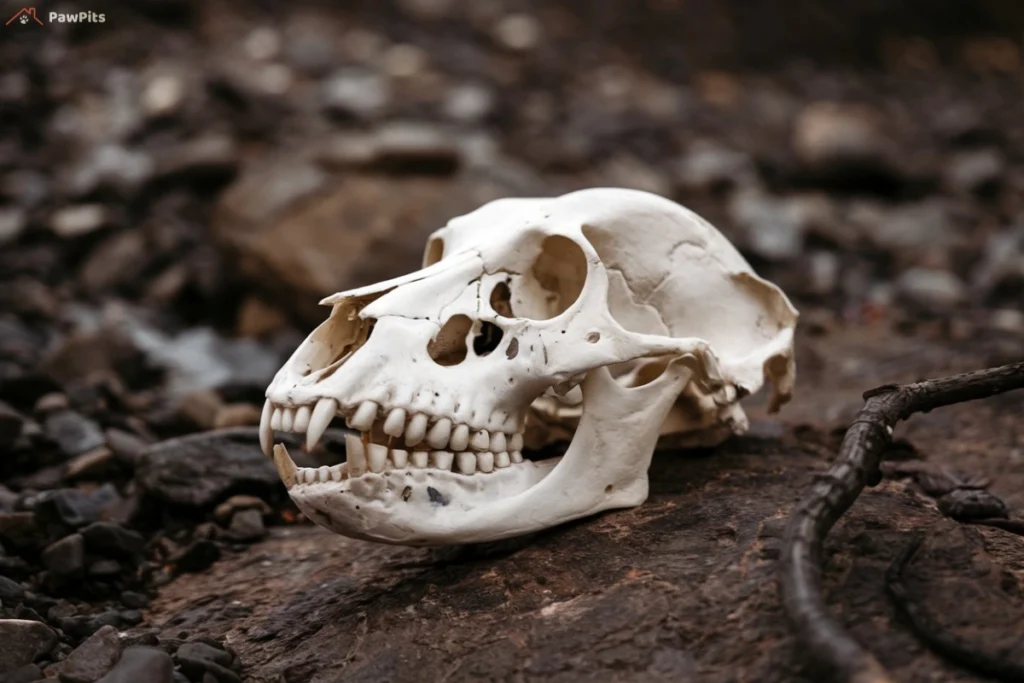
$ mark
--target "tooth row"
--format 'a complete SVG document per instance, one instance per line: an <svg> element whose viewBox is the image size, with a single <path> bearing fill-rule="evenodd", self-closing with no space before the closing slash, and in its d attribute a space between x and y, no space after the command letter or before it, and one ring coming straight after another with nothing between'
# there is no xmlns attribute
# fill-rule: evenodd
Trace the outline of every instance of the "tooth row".
<svg viewBox="0 0 1024 683"><path fill-rule="evenodd" d="M406 409L394 408L384 418L382 429L385 434L397 439L403 436L406 445L415 446L423 442L433 450L449 449L453 452L473 451L497 453L522 451L523 445L522 433L516 433L509 436L502 432L490 433L486 430L471 431L466 424L454 425L449 418L440 418L430 427L428 415L419 412L409 417ZM275 430L306 433L306 449L311 450L319 441L339 409L339 402L331 398L320 398L312 409L307 404L296 408L273 405L269 400L265 403L260 425L260 439L263 450L269 455ZM371 432L381 408L374 401L364 401L347 420L349 427L360 432Z"/></svg>
<svg viewBox="0 0 1024 683"><path fill-rule="evenodd" d="M346 471L347 476L357 477L367 472L380 473L390 469L427 468L454 471L464 474L473 474L477 472L489 473L523 461L520 451L482 452L456 452L441 450L427 451L423 450L413 451L391 448L376 443L364 443L361 438L354 435L346 435L347 466Z"/></svg>
<svg viewBox="0 0 1024 683"><path fill-rule="evenodd" d="M297 468L296 475L296 484L304 483L308 484L334 481L339 482L347 478L347 468L345 462L339 465L329 466L324 466L317 468Z"/></svg>

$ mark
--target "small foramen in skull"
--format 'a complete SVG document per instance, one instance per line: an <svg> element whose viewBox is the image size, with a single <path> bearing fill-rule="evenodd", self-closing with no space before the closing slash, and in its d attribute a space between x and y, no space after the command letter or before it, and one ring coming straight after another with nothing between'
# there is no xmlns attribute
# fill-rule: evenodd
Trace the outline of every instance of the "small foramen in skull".
<svg viewBox="0 0 1024 683"><path fill-rule="evenodd" d="M533 532L606 510L640 505L648 495L648 469L659 435L674 434L688 445L712 446L749 427L739 400L772 383L771 412L790 399L795 377L793 346L797 312L780 288L758 277L737 250L708 222L672 201L641 191L599 187L552 198L501 198L453 220L429 237L421 271L327 297L330 315L298 348L269 386L260 429L262 449L273 458L292 499L315 522L342 535L385 543L423 546L492 541ZM274 430L305 433L307 448L316 445L335 416L343 416L352 432L346 438L347 461L334 467L298 468L282 444L274 444ZM535 451L548 443L572 439L561 457L541 458Z"/></svg>

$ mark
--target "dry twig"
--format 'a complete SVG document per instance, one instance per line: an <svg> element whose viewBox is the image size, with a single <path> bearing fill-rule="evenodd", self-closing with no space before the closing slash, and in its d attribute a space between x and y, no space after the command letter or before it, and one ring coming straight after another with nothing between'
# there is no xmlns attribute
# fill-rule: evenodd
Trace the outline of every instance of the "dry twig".
<svg viewBox="0 0 1024 683"><path fill-rule="evenodd" d="M810 493L792 514L787 529L780 569L781 590L785 609L800 645L812 664L831 680L852 683L888 683L892 680L871 654L862 649L827 611L821 595L822 546L828 532L843 513L850 508L865 486L874 486L881 481L880 465L885 448L889 445L895 425L915 413L953 404L987 397L1024 387L1024 361L995 368L904 385L885 385L864 393L865 404L846 433L838 456L831 470L816 481Z"/></svg>

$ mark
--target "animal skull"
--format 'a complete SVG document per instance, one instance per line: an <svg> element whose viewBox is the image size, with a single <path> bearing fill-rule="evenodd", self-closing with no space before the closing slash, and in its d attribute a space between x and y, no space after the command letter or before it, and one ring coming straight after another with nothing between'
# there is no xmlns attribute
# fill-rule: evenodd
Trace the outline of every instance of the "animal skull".
<svg viewBox="0 0 1024 683"><path fill-rule="evenodd" d="M436 545L497 540L541 529L604 510L639 505L648 494L647 471L659 433L684 434L690 443L709 445L748 428L739 400L772 381L772 412L788 400L794 384L793 335L798 313L778 287L758 277L734 247L706 221L671 201L643 192L620 189L590 189L548 199L501 199L453 220L430 236L421 271L325 298L332 314L300 346L269 386L259 434L264 451L272 455L292 499L316 523L350 537L407 545ZM273 445L273 430L305 432L307 447L314 447L336 414L359 434L346 437L347 462L331 467L297 468L282 444ZM571 442L562 458L526 459L521 452L573 433Z"/></svg>

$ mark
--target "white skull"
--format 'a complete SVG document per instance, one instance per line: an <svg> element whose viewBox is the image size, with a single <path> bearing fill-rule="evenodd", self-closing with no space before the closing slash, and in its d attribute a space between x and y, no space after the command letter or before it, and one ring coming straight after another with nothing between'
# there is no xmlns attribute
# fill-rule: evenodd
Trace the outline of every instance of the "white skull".
<svg viewBox="0 0 1024 683"><path fill-rule="evenodd" d="M691 443L711 445L748 427L738 400L758 390L767 378L774 384L772 411L789 399L794 381L793 338L797 313L779 288L759 278L732 245L706 221L671 201L641 191L593 188L550 199L501 199L455 219L430 237L422 269L406 276L327 297L332 315L305 340L271 383L261 425L261 443L270 455L274 429L307 433L307 446L316 445L333 417L340 414L358 434L347 437L347 462L333 467L297 468L282 445L273 446L273 458L293 500L313 521L346 536L405 545L437 545L496 540L538 530L604 510L639 505L648 494L647 471L659 434L684 433ZM524 459L521 450L573 434L563 457Z"/></svg>

